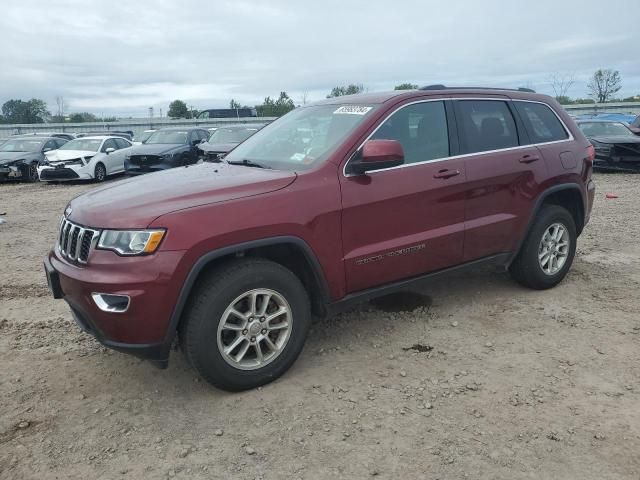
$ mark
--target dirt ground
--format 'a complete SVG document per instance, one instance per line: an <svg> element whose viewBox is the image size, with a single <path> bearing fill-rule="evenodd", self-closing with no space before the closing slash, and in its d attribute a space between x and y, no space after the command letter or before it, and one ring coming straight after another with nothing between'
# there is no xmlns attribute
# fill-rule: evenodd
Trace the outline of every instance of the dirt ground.
<svg viewBox="0 0 640 480"><path fill-rule="evenodd" d="M76 327L65 303L50 298L40 261L54 241L59 218L68 200L92 185L0 185L0 201L0 251L0 479L95 479L127 478L252 479L397 478L454 479L640 479L640 175L602 174L596 176L598 191L592 221L580 238L574 267L561 286L546 292L530 291L516 285L504 274L482 271L437 282L415 295L403 295L366 305L315 325L300 359L283 378L263 388L239 394L220 392L197 378L178 351L173 353L169 369L160 371L144 361L106 350ZM615 192L620 198L606 199L605 192Z"/></svg>

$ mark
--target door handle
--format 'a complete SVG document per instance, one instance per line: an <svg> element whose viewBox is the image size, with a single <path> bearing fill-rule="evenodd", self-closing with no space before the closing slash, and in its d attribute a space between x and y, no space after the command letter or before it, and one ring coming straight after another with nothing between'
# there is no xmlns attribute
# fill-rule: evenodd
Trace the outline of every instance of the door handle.
<svg viewBox="0 0 640 480"><path fill-rule="evenodd" d="M459 170L455 170L443 169L445 170L441 170L435 174L434 173L434 178L443 179L447 179L455 176L460 175L461 172Z"/></svg>
<svg viewBox="0 0 640 480"><path fill-rule="evenodd" d="M540 159L540 157L535 155L531 155L527 154L520 158L519 161L521 163L528 164L536 161Z"/></svg>

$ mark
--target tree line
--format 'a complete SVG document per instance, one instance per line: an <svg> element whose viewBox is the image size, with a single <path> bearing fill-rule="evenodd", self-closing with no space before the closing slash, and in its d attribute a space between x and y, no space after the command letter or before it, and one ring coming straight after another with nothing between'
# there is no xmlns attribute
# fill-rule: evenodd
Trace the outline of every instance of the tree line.
<svg viewBox="0 0 640 480"><path fill-rule="evenodd" d="M88 112L82 112L72 113L67 117L62 113L52 116L47 107L47 103L40 99L33 98L26 101L19 99L12 99L5 102L0 109L0 124L35 124L48 122L55 123L62 123L67 122L71 123L94 122L105 122L116 121L115 117L100 118L93 114Z"/></svg>
<svg viewBox="0 0 640 480"><path fill-rule="evenodd" d="M574 75L553 74L549 79L556 100L562 104L568 105L573 104L640 101L640 95L623 98L614 97L622 89L622 81L619 71L610 69L598 69L592 76L587 84L587 98L570 98L567 93L575 83ZM58 123L108 122L115 121L116 117L100 118L90 112L77 112L64 116L64 98L56 97L58 108L57 114L53 115L48 111L46 103L42 99L33 98L29 100L13 99L7 101L1 106L0 123L21 124L43 123L47 122ZM297 107L287 92L283 91L276 97L266 96L262 103L253 107L261 117L279 117ZM195 118L199 112L181 100L175 100L169 104L167 115L170 118ZM362 93L366 90L364 84L350 83L351 84L334 86L325 97L329 98ZM419 85L408 82L394 86L394 90L404 90L417 89ZM229 109L253 108L246 105L242 105L234 99L230 100ZM306 103L306 92L302 99L302 104Z"/></svg>

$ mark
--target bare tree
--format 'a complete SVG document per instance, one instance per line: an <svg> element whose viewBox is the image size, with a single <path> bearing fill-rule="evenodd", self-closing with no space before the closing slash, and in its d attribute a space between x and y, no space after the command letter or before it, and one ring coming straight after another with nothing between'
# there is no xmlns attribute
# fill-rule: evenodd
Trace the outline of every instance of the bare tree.
<svg viewBox="0 0 640 480"><path fill-rule="evenodd" d="M599 69L594 74L587 86L589 94L596 102L603 103L607 101L616 93L621 89L621 78L619 73L617 70L605 69Z"/></svg>
<svg viewBox="0 0 640 480"><path fill-rule="evenodd" d="M561 100L568 100L568 92L575 82L575 74L563 74L555 73L550 76L549 80L551 84L552 88L554 92L555 99L562 103Z"/></svg>
<svg viewBox="0 0 640 480"><path fill-rule="evenodd" d="M65 107L64 98L61 96L56 96L55 101L56 99L57 109L57 117L63 121L64 119L64 115Z"/></svg>

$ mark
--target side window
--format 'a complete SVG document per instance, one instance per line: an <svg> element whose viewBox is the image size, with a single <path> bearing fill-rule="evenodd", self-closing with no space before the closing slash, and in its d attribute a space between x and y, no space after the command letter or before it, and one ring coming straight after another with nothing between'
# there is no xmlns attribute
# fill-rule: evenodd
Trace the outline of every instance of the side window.
<svg viewBox="0 0 640 480"><path fill-rule="evenodd" d="M444 102L439 101L417 103L407 106L397 111L382 124L370 139L379 139L396 140L400 142L404 151L406 165L407 164L442 158L449 156L449 145L447 121Z"/></svg>
<svg viewBox="0 0 640 480"><path fill-rule="evenodd" d="M58 148L58 147L55 141L54 140L50 140L46 142L43 148L43 149L47 149L54 150Z"/></svg>
<svg viewBox="0 0 640 480"><path fill-rule="evenodd" d="M198 130L198 135L200 140L204 140L208 139L208 132L207 132L203 130Z"/></svg>
<svg viewBox="0 0 640 480"><path fill-rule="evenodd" d="M515 101L514 103L519 115L524 123L532 143L542 143L567 139L569 136L559 119L548 106L541 103Z"/></svg>
<svg viewBox="0 0 640 480"><path fill-rule="evenodd" d="M67 140L62 138L58 138L53 141L56 143L56 148L59 148L66 143L67 143Z"/></svg>
<svg viewBox="0 0 640 480"><path fill-rule="evenodd" d="M518 137L515 122L506 102L491 100L458 100L458 119L463 153L472 153L495 150L518 146Z"/></svg>
<svg viewBox="0 0 640 480"><path fill-rule="evenodd" d="M117 145L118 149L128 148L131 145L127 141L121 138L116 138L115 141Z"/></svg>
<svg viewBox="0 0 640 480"><path fill-rule="evenodd" d="M101 150L101 152L107 152L105 151L109 148L113 148L117 150L117 146L114 139L109 139L105 141Z"/></svg>

